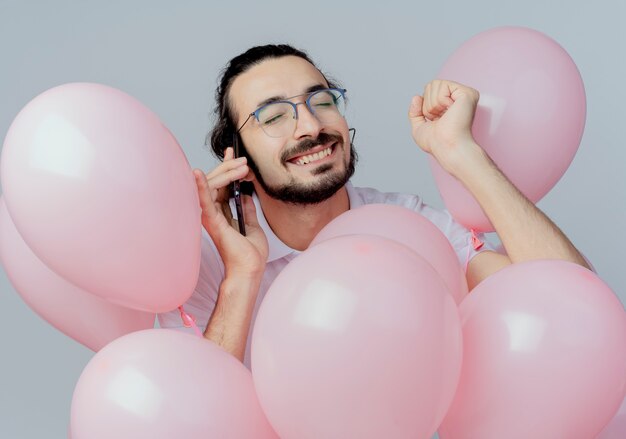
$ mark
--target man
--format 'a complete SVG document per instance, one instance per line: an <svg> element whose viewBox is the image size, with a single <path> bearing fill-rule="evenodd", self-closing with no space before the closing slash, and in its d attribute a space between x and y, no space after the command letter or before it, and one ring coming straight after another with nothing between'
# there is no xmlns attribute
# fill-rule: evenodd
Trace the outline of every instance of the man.
<svg viewBox="0 0 626 439"><path fill-rule="evenodd" d="M216 94L218 121L211 135L212 148L224 162L207 174L194 169L202 211L202 224L209 236L204 236L200 277L194 294L185 305L185 310L197 318L199 326L207 325L203 335L248 364L249 360L249 334L256 310L273 279L288 262L307 247L319 231L334 218L359 204L381 202L405 205L424 214L445 232L458 254L468 254L469 232L451 220L449 214L435 211L422 203L417 196L381 193L373 190L353 188L348 181L353 172L356 155L350 140L348 126L340 111L346 92L330 82L304 53L286 45L267 45L253 48L233 59L225 70ZM477 91L457 83L437 80L427 84L423 96L415 95L410 104L409 119L414 140L422 149L435 157L445 170L462 182L478 201L495 228L509 256L488 250L477 252L470 248L467 278L470 289L491 274L512 263L535 259L563 259L587 266L585 260L561 231L511 184L472 137L471 126L479 96ZM255 197L243 196L246 236L240 234L223 195L230 184L242 179L253 184ZM163 327L181 326L180 316L172 312L159 316ZM245 154L235 159L232 146L238 141Z"/></svg>

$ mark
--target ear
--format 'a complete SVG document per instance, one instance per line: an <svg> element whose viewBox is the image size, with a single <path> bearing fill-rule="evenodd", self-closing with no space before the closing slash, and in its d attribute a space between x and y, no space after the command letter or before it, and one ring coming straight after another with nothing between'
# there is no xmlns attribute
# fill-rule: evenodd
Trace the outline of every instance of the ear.
<svg viewBox="0 0 626 439"><path fill-rule="evenodd" d="M252 183L256 181L256 176L252 170L250 168L250 170L248 173L241 181L245 182L249 182Z"/></svg>

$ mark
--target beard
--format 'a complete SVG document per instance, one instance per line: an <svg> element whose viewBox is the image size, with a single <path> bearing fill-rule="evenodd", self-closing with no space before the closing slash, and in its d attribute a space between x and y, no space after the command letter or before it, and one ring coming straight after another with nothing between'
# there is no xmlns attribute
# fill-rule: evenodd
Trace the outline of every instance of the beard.
<svg viewBox="0 0 626 439"><path fill-rule="evenodd" d="M350 144L350 156L344 170L332 171L332 164L323 164L312 170L312 174L321 176L315 183L300 183L293 177L285 184L272 185L268 184L262 173L250 155L246 153L248 165L255 175L257 181L266 193L273 199L294 205L311 205L318 204L330 198L346 184L355 172L355 167L358 157L353 145ZM321 132L316 139L306 139L282 154L283 164L292 155L304 153L316 146L334 141L338 143L334 147L343 150L345 143L341 136Z"/></svg>

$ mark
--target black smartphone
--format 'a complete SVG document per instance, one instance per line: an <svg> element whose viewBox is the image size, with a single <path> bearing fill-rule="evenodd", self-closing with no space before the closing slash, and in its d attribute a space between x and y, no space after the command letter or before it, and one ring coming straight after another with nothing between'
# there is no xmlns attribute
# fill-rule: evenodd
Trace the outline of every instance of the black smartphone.
<svg viewBox="0 0 626 439"><path fill-rule="evenodd" d="M242 204L241 193L241 182L238 180L232 183L233 187L233 194L235 202L238 224L239 230L244 237L246 234L244 216ZM234 157L235 158L241 157L240 156L239 135L235 133L233 141Z"/></svg>

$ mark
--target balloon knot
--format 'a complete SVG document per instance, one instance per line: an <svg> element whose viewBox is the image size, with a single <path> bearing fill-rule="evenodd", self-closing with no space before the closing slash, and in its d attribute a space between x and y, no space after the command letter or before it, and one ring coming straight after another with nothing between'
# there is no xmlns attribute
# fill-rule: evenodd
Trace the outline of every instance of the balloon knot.
<svg viewBox="0 0 626 439"><path fill-rule="evenodd" d="M479 239L474 229L471 229L470 232L471 232L471 236L472 244L474 248L474 250L477 250L484 246L484 242Z"/></svg>
<svg viewBox="0 0 626 439"><path fill-rule="evenodd" d="M184 327L191 327L195 324L196 320L195 317L185 312L182 306L178 307L180 314Z"/></svg>

